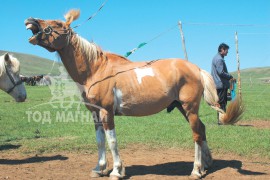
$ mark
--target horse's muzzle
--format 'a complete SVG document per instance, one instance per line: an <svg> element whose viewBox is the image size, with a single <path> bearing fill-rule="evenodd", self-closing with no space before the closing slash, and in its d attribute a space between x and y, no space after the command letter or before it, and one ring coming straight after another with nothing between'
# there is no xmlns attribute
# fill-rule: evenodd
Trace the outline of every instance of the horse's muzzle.
<svg viewBox="0 0 270 180"><path fill-rule="evenodd" d="M33 36L29 38L29 42L34 45L35 45L39 42L38 41L37 35L38 37L41 31L40 26L38 20L39 19L29 18L25 20L25 25L27 30L31 30L33 35Z"/></svg>

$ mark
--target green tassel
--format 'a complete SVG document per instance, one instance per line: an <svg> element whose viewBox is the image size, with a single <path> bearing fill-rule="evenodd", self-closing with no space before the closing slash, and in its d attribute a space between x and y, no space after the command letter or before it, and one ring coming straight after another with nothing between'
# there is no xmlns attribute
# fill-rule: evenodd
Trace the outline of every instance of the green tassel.
<svg viewBox="0 0 270 180"><path fill-rule="evenodd" d="M148 43L142 42L144 43L139 44L138 48L140 48Z"/></svg>
<svg viewBox="0 0 270 180"><path fill-rule="evenodd" d="M137 50L138 49L142 47L148 43L142 42L144 43L139 44L139 46L131 51L127 52L125 55L125 57L127 57Z"/></svg>
<svg viewBox="0 0 270 180"><path fill-rule="evenodd" d="M126 53L125 57L127 57L133 53L130 51Z"/></svg>

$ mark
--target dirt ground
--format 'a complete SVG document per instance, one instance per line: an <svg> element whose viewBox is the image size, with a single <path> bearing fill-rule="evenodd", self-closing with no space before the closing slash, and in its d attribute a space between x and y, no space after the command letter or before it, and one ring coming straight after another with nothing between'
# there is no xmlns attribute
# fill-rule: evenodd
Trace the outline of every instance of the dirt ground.
<svg viewBox="0 0 270 180"><path fill-rule="evenodd" d="M0 157L0 179L73 179L90 179L90 170L96 165L97 159L97 154L77 154L73 153L45 154L39 155L31 154L25 155L17 154L15 149L8 152L2 151ZM120 151L122 159L126 168L126 175L125 179L143 180L146 179L162 179L166 180L183 179L188 179L193 167L194 152L185 150L173 149L151 149L138 145L129 147ZM233 155L220 155L213 153L214 161L213 165L202 179L270 179L270 163L261 159L247 159ZM111 167L112 164L112 160L109 153L108 158ZM98 178L99 180L108 179L108 177Z"/></svg>
<svg viewBox="0 0 270 180"><path fill-rule="evenodd" d="M82 180L86 179L90 179L90 172L93 167L95 167L97 160L97 154L77 153L62 153L44 154L40 155L32 154L23 155L16 150L18 147L12 145L1 149L6 149L1 151L0 152L0 179L44 179L48 180L57 179L63 179L67 180L72 179L78 179ZM170 180L183 179L188 179L193 167L194 151L177 149L155 149L147 147L144 145L133 145L121 150L120 151L121 157L126 168L126 175L125 179L143 180L154 179ZM270 162L264 159L250 159L230 154L216 154L212 153L214 160L213 165L207 172L203 179L263 179L270 179ZM239 126L251 126L255 128L270 128L270 123L256 121L250 122L251 121L238 123ZM110 154L108 154L109 165L112 166L112 159ZM108 177L103 177L99 180L108 179Z"/></svg>
<svg viewBox="0 0 270 180"><path fill-rule="evenodd" d="M242 126L247 126L260 129L270 129L270 121L268 120L255 120L251 121L239 121L237 124L237 125Z"/></svg>

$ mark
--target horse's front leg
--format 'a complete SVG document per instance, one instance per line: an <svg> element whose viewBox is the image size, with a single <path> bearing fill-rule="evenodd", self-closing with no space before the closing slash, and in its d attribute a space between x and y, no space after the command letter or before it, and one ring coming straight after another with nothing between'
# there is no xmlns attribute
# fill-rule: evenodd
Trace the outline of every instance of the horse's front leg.
<svg viewBox="0 0 270 180"><path fill-rule="evenodd" d="M95 168L92 170L91 177L98 177L107 176L108 174L108 163L106 159L106 155L105 138L105 132L102 124L98 122L96 122L95 126L96 134L96 138L98 149L98 162Z"/></svg>
<svg viewBox="0 0 270 180"><path fill-rule="evenodd" d="M110 174L111 179L120 179L124 177L125 175L125 169L121 161L118 151L116 134L114 124L114 117L113 113L110 113L104 109L103 109L101 110L100 111L100 117L102 121L105 132L109 147L111 151L113 158L113 170Z"/></svg>

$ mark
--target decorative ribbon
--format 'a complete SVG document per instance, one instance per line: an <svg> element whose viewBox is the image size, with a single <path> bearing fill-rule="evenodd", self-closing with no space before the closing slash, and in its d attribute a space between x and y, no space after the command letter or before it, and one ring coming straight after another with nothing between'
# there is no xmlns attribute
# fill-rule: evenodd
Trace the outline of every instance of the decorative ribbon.
<svg viewBox="0 0 270 180"><path fill-rule="evenodd" d="M176 25L174 25L174 26L168 29L163 32L162 32L147 42L140 43L138 47L133 49L125 54L125 57L127 57L132 54L137 50L147 44L148 44L158 38L169 32L178 26Z"/></svg>
<svg viewBox="0 0 270 180"><path fill-rule="evenodd" d="M142 42L144 43L140 43L138 47L133 49L125 54L125 57L127 57L132 54L138 49L142 47L148 43Z"/></svg>

